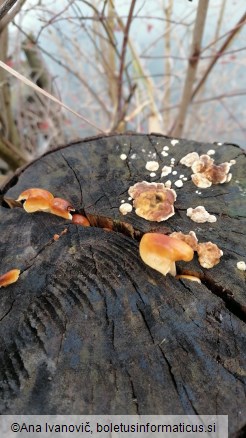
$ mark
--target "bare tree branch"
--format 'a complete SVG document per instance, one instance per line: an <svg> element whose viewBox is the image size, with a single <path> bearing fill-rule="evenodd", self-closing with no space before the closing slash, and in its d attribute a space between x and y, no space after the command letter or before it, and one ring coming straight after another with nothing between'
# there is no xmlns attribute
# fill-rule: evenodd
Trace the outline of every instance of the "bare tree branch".
<svg viewBox="0 0 246 438"><path fill-rule="evenodd" d="M206 80L209 74L216 63L221 56L222 54L227 48L232 41L233 39L242 28L243 24L245 24L246 22L246 11L238 22L236 26L232 29L227 38L220 48L219 49L214 56L214 57L197 85L194 90L191 96L191 100L193 99L200 89Z"/></svg>
<svg viewBox="0 0 246 438"><path fill-rule="evenodd" d="M206 20L207 13L209 1L199 0L195 25L193 35L193 39L191 52L191 56L192 60L190 58L188 67L181 101L178 116L171 131L173 135L179 137L182 133L184 125L186 115L187 111L191 98L193 85L195 80L200 51L201 43Z"/></svg>
<svg viewBox="0 0 246 438"><path fill-rule="evenodd" d="M17 4L15 6L10 12L10 13L4 16L0 22L0 34L6 26L10 23L19 12L26 1L27 0L19 0Z"/></svg>
<svg viewBox="0 0 246 438"><path fill-rule="evenodd" d="M6 0L0 7L0 20L5 16L17 1L18 0Z"/></svg>
<svg viewBox="0 0 246 438"><path fill-rule="evenodd" d="M128 39L130 27L132 20L133 13L136 2L136 0L132 0L130 8L126 25L124 33L124 36L122 48L120 60L120 66L118 82L118 104L117 113L119 114L121 111L122 88L123 82L123 75L125 64L125 58Z"/></svg>

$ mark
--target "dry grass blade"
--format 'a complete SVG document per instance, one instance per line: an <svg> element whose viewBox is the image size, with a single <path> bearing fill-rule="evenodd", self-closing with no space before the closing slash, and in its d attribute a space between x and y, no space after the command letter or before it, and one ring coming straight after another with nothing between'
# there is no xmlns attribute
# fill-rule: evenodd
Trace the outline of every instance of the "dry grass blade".
<svg viewBox="0 0 246 438"><path fill-rule="evenodd" d="M31 81L6 64L4 62L0 61L0 67L1 67L9 73L24 83L28 86L32 88L37 92L43 95L59 105L61 107L62 107L78 117L79 118L88 124L93 127L98 131L104 134L105 134L105 130L104 132L101 128L98 128L95 124L84 117L80 114L75 111L55 97L35 84Z"/></svg>
<svg viewBox="0 0 246 438"><path fill-rule="evenodd" d="M150 76L146 73L136 50L130 37L128 39L128 45L131 53L132 59L132 64L136 78L139 77L138 84L142 84L143 88L147 93L148 98L150 107L150 114L148 120L148 132L162 132L161 123L161 119L162 119L155 102L154 91L154 84ZM125 29L123 21L120 16L116 12L117 20L118 24L123 33ZM139 85L137 90L139 94L140 98L140 103L137 107L141 106L141 94L139 90L140 86Z"/></svg>

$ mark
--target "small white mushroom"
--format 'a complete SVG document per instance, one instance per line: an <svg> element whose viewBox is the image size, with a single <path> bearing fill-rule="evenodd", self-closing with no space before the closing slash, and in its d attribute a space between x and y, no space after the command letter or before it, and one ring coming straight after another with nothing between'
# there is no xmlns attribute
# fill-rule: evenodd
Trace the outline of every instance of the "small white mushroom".
<svg viewBox="0 0 246 438"><path fill-rule="evenodd" d="M216 216L209 214L209 213L205 208L204 206L199 206L194 209L192 208L188 208L187 211L187 216L192 220L195 222L200 223L210 222L211 223L216 222L217 220Z"/></svg>
<svg viewBox="0 0 246 438"><path fill-rule="evenodd" d="M120 157L121 160L126 160L127 159L127 155L125 154L121 154Z"/></svg>
<svg viewBox="0 0 246 438"><path fill-rule="evenodd" d="M175 146L178 142L179 144L179 140L175 139L172 139L171 142L172 146Z"/></svg>
<svg viewBox="0 0 246 438"><path fill-rule="evenodd" d="M127 203L123 203L119 208L120 212L124 215L125 215L130 212L131 212L133 207L132 206L131 204Z"/></svg>
<svg viewBox="0 0 246 438"><path fill-rule="evenodd" d="M145 166L146 169L150 171L154 171L158 170L159 166L159 163L156 161L148 161Z"/></svg>
<svg viewBox="0 0 246 438"><path fill-rule="evenodd" d="M164 166L162 169L161 177L162 177L166 176L172 172L172 170L171 166Z"/></svg>
<svg viewBox="0 0 246 438"><path fill-rule="evenodd" d="M184 185L183 184L182 180L178 179L180 180L175 181L174 184L176 187L180 188Z"/></svg>
<svg viewBox="0 0 246 438"><path fill-rule="evenodd" d="M244 261L240 261L238 262L237 263L237 268L241 271L246 271L246 263Z"/></svg>

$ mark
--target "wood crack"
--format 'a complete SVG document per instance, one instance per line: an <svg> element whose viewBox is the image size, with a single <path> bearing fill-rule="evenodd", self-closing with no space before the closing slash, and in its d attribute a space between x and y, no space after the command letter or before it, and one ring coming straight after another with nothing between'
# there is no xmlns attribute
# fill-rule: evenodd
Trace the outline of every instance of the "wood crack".
<svg viewBox="0 0 246 438"><path fill-rule="evenodd" d="M241 304L237 301L234 298L233 292L226 289L219 285L214 281L212 277L211 277L206 274L205 273L203 279L202 277L202 282L208 289L211 292L215 295L219 297L224 301L225 305L228 310L246 324L246 306Z"/></svg>
<svg viewBox="0 0 246 438"><path fill-rule="evenodd" d="M15 301L14 299L9 308L5 313L0 319L0 322L4 320L4 319L11 311L14 305Z"/></svg>
<svg viewBox="0 0 246 438"><path fill-rule="evenodd" d="M61 155L66 163L73 173L78 183L80 192L80 204L82 207L83 203L83 192L81 184L76 172L75 171L69 162L65 157L61 151Z"/></svg>

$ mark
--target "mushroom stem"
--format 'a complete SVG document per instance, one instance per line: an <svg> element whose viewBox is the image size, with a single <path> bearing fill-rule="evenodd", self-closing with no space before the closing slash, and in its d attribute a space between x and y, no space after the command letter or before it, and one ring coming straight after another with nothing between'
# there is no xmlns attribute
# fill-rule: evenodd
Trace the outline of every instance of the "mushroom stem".
<svg viewBox="0 0 246 438"><path fill-rule="evenodd" d="M192 260L194 253L193 249L186 243L178 239L161 234L157 233L147 233L141 238L139 249L142 260L149 266L164 275L168 273L174 276L176 275L176 269L175 262L181 260L188 261Z"/></svg>
<svg viewBox="0 0 246 438"><path fill-rule="evenodd" d="M175 262L173 262L170 264L170 268L169 272L172 276L176 276L176 272L177 274L176 270L176 266Z"/></svg>

